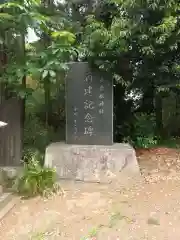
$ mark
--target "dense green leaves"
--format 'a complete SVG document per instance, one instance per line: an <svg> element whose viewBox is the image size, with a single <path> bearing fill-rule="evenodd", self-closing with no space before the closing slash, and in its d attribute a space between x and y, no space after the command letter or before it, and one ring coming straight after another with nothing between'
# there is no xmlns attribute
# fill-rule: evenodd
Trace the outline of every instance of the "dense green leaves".
<svg viewBox="0 0 180 240"><path fill-rule="evenodd" d="M4 30L5 35L1 39L1 43L6 45L5 54L8 54L8 64L1 78L17 89L20 87L22 80L25 75L34 78L42 83L44 79L49 78L54 82L56 78L56 72L63 70L67 70L67 66L65 64L68 60L74 56L74 51L72 47L76 39L75 35L67 30L60 22L57 22L57 17L55 22L54 15L57 15L58 11L54 6L51 13L50 13L48 8L39 1L33 0L24 1L18 0L20 1L9 1L0 5L0 9L3 11L0 15L0 29ZM40 36L40 40L35 43L29 44L25 46L23 40L29 27L33 29ZM45 47L43 38L46 34L49 43ZM63 20L63 18L59 12L59 21ZM9 43L9 39L11 36L11 43ZM6 52L8 48L9 52Z"/></svg>
<svg viewBox="0 0 180 240"><path fill-rule="evenodd" d="M52 37L56 39L61 41L63 40L65 44L73 44L75 42L76 38L74 34L70 32L66 31L55 31L57 32L52 32Z"/></svg>
<svg viewBox="0 0 180 240"><path fill-rule="evenodd" d="M180 35L179 16L180 4L176 1L171 0L167 1L154 0L148 1L136 1L128 0L124 1L116 0L114 1L121 10L118 15L113 18L110 26L107 29L104 21L99 21L92 17L87 20L84 37L84 43L89 51L89 56L94 58L95 62L97 62L97 58L102 60L103 64L106 60L111 70L114 69L114 73L122 76L125 81L133 81L133 83L140 82L143 77L144 81L142 82L147 85L150 80L148 79L154 79L156 85L166 84L172 77L175 82L179 79L179 73L174 74L173 67L174 64L179 65L179 47ZM130 70L131 68L131 76L124 76L124 61L126 61L126 67ZM120 65L123 65L122 70Z"/></svg>
<svg viewBox="0 0 180 240"><path fill-rule="evenodd" d="M176 0L101 0L94 4L90 1L85 0L75 1L65 1L61 2L53 1L28 0L26 1L19 0L15 1L9 1L0 5L0 43L3 53L1 57L4 61L2 65L0 79L8 84L13 91L23 98L28 96L34 93L40 89L44 95L45 123L49 124L54 121L53 114L52 98L56 98L57 85L61 85L64 79L64 74L68 69L68 62L80 60L89 62L106 71L111 72L114 78L115 88L115 104L116 132L125 130L127 125L131 130L131 120L134 116L134 111L141 109L141 104L148 112L153 111L155 116L158 111L155 104L156 100L161 101L163 94L167 94L170 89L179 89L180 67L180 3ZM25 44L24 42L28 28L32 28L38 37L36 42ZM29 77L36 83L36 87L26 86L22 82L25 76ZM141 95L138 105L131 95L135 96L138 91ZM122 119L122 108L127 109L127 119ZM123 133L117 133L117 135L126 135ZM160 102L158 106L162 106Z"/></svg>
<svg viewBox="0 0 180 240"><path fill-rule="evenodd" d="M21 176L16 179L13 187L16 192L24 196L25 197L33 197L39 195L44 195L46 191L51 191L55 190L55 186L56 176L55 170L50 168L44 168L42 167L38 158L41 157L36 152L30 162L24 164L23 172L22 172Z"/></svg>

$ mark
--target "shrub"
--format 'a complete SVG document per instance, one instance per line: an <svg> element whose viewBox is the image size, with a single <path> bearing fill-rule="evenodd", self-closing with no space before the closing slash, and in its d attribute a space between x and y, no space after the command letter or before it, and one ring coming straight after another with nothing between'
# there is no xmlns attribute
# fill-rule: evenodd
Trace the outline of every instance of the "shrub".
<svg viewBox="0 0 180 240"><path fill-rule="evenodd" d="M23 153L23 161L24 163L28 163L30 161L35 158L39 160L36 160L40 163L39 164L43 166L44 164L44 153L43 153L39 150L35 148L26 146L25 148L24 146Z"/></svg>
<svg viewBox="0 0 180 240"><path fill-rule="evenodd" d="M134 130L132 134L132 136L128 137L125 138L125 141L130 143L132 145L137 148L146 148L151 147L157 144L157 139L155 135L155 118L153 114L150 115L146 114L136 114L135 116L135 120L133 125Z"/></svg>
<svg viewBox="0 0 180 240"><path fill-rule="evenodd" d="M150 137L154 136L155 132L156 124L155 120L155 116L152 114L136 114L135 117L134 127L135 131L135 136L142 137Z"/></svg>
<svg viewBox="0 0 180 240"><path fill-rule="evenodd" d="M150 114L137 114L135 120L136 118L134 126L135 132L134 143L135 147L146 148L151 147L157 144L157 139L155 135L155 128L156 124L155 122L155 118L153 114L149 115Z"/></svg>
<svg viewBox="0 0 180 240"><path fill-rule="evenodd" d="M36 114L28 114L26 117L25 125L24 130L24 148L27 149L37 149L41 152L44 152L44 150L48 144L52 141L53 129L50 127L45 127L45 125L34 115Z"/></svg>
<svg viewBox="0 0 180 240"><path fill-rule="evenodd" d="M31 160L24 164L23 170L19 177L16 178L13 188L15 191L24 196L29 197L38 195L42 195L47 192L50 191L54 192L53 191L57 190L55 182L56 182L56 173L55 169L43 167L39 162L36 157L36 153L35 155Z"/></svg>
<svg viewBox="0 0 180 240"><path fill-rule="evenodd" d="M157 145L157 141L154 136L140 137L140 136L136 138L135 143L135 147L138 148L147 148Z"/></svg>

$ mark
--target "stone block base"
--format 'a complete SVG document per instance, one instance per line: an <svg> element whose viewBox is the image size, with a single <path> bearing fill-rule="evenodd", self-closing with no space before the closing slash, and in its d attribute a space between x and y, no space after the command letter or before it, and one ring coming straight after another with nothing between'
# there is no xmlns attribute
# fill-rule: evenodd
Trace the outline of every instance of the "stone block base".
<svg viewBox="0 0 180 240"><path fill-rule="evenodd" d="M54 143L48 146L46 150L45 159L45 166L50 167L55 167L57 171L59 178L71 180L77 180L87 182L93 182L108 183L113 181L122 183L122 185L130 179L134 179L140 176L140 172L134 149L130 145L126 144L120 144L118 143L111 146L89 145L69 145L61 142L59 143Z"/></svg>

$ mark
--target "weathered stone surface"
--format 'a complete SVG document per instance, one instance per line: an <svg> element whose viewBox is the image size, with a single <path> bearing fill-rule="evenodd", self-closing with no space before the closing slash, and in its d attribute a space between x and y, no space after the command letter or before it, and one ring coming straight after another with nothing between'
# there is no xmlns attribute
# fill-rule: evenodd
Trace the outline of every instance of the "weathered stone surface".
<svg viewBox="0 0 180 240"><path fill-rule="evenodd" d="M134 149L130 145L124 144L115 144L111 146L89 145L70 145L63 143L53 143L47 147L45 157L45 166L55 167L60 178L76 180L98 182L112 182L112 180L120 180L121 182L125 181L129 178L133 178L136 176L140 176L139 166L138 165Z"/></svg>
<svg viewBox="0 0 180 240"><path fill-rule="evenodd" d="M5 166L6 167L1 166L0 169L0 183L5 180L8 179L13 179L19 175L22 171L22 167L18 167L10 166L9 167Z"/></svg>

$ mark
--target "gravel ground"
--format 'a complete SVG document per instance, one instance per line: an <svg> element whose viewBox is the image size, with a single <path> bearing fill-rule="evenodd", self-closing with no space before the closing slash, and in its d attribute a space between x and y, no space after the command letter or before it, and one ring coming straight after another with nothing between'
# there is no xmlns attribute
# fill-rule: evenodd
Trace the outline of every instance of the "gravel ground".
<svg viewBox="0 0 180 240"><path fill-rule="evenodd" d="M43 239L56 240L56 239L63 240L67 239L72 240L90 239L93 237L98 240L122 240L176 240L180 239L180 201L179 160L179 152L166 149L158 149L151 151L137 151L142 173L144 177L144 181L133 187L128 189L118 189L112 185L108 185L73 183L62 182L66 195L64 197L60 196L55 196L50 199L45 199L37 198L21 201L3 220L0 224L0 239L7 240L24 240L28 239L37 240Z"/></svg>

